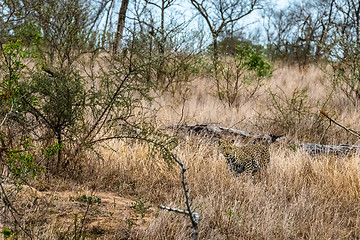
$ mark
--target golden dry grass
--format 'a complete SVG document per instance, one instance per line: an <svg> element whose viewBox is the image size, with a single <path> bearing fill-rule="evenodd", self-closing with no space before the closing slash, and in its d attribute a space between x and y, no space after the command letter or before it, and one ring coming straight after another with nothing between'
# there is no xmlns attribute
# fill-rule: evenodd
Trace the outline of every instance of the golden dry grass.
<svg viewBox="0 0 360 240"><path fill-rule="evenodd" d="M360 237L360 158L357 154L350 156L311 156L300 150L294 151L284 143L271 146L271 162L263 179L254 182L248 175L243 174L236 178L229 173L224 157L220 155L216 144L212 140L195 136L181 136L180 143L174 152L185 162L188 169L187 176L193 206L200 215L200 239L355 239ZM159 204L176 207L185 208L184 197L181 184L180 168L175 164L170 168L161 158L149 154L146 144L140 142L130 143L122 141L113 141L100 148L104 160L90 158L82 171L83 183L64 183L66 188L73 188L80 192L84 189L94 189L105 198L105 191L111 196L120 196L133 201L137 199L147 199L153 207L144 214L150 219L145 224L140 222L130 227L125 217L105 233L97 235L100 239L188 239L191 232L191 225L188 217L158 209ZM257 97L232 108L219 101L211 90L211 83L207 77L195 79L189 87L190 91L187 95L164 95L159 97L158 102L162 107L157 115L156 123L158 128L180 123L211 123L256 132L269 133L276 128L259 122L258 113L268 113L269 99L266 89L271 88L275 93L289 95L296 89L307 88L309 101L314 107L308 110L316 114L318 110L316 103L327 97L331 90L320 70L314 67L305 72L299 72L297 68L284 67L277 70L271 80L262 87ZM348 107L344 112L338 105L342 100L335 96L327 108L336 114L338 120L348 126L355 126L360 119L356 109ZM347 134L332 126L329 131L327 139L334 142L347 142ZM53 240L53 234L60 230L58 225L49 223L44 223L49 234L40 235ZM301 129L306 129L306 121L296 124L300 128L292 138L302 134ZM307 136L308 139L318 139L318 136ZM91 221L85 228L92 229ZM130 209L122 208L124 214Z"/></svg>
<svg viewBox="0 0 360 240"><path fill-rule="evenodd" d="M358 155L347 157L331 157L327 156L311 157L301 151L295 152L281 146L272 146L271 151L272 161L266 173L266 181L253 182L250 177L244 174L236 178L229 174L224 158L219 155L215 145L204 140L187 138L176 151L181 159L185 161L188 168L188 181L195 210L199 212L201 217L200 226L200 239L352 239L360 235L359 200L360 183L359 174L360 159ZM127 150L122 147L118 151L130 153L139 156L118 165L117 172L123 172L116 177L122 183L123 192L149 199L154 205L162 204L184 208L184 198L181 187L180 170L176 165L171 169L167 170L167 165L163 163L161 159L148 159L142 152L141 147L136 146ZM148 227L131 232L131 236L136 239L187 239L191 231L190 222L187 217L157 209L158 213L155 219L151 221ZM130 191L126 191L131 185L135 187ZM110 174L105 170L104 175Z"/></svg>
<svg viewBox="0 0 360 240"><path fill-rule="evenodd" d="M200 239L353 239L360 236L359 195L360 188L359 169L360 159L358 155L348 156L320 156L312 157L300 150L294 151L281 144L271 146L271 163L265 174L266 181L253 182L250 177L244 174L236 178L229 173L224 158L218 152L216 143L204 138L186 136L181 138L181 143L175 151L186 164L188 169L187 176L194 208L200 213ZM330 95L331 88L324 83L322 71L314 67L304 73L295 68L285 67L277 70L272 78L261 90L261 94L237 108L231 108L219 101L211 91L209 79L203 78L195 80L192 84L191 93L185 97L185 102L180 97L174 98L167 95L162 96L159 101L163 107L159 112L157 120L159 127L175 124L180 121L188 123L210 123L228 126L233 126L250 131L256 131L257 111L267 112L268 96L265 90L269 88L278 93L290 94L296 89L306 88L308 92L309 104L314 104ZM108 183L113 190L116 185L120 194L136 195L149 199L155 206L159 204L185 208L179 168L175 165L170 169L161 159L150 157L146 153L146 146L138 143L132 146L115 142L111 144L115 153L104 149L108 157L102 168L102 178L99 182ZM136 239L188 239L191 232L191 224L187 217L174 213L158 210L158 214L148 227L131 232L130 237ZM355 109L348 108L344 114L336 105L337 97L329 104L338 115L340 120L350 125L359 120ZM346 141L346 134L339 134L344 138L332 141ZM319 109L315 106L312 110L316 114Z"/></svg>

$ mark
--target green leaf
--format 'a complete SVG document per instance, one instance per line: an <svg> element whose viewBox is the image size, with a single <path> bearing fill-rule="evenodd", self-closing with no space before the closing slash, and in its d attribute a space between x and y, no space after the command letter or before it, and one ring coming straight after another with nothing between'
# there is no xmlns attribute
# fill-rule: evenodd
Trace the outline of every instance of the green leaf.
<svg viewBox="0 0 360 240"><path fill-rule="evenodd" d="M5 239L6 239L11 237L12 231L11 230L7 228L3 228L2 231L2 233Z"/></svg>

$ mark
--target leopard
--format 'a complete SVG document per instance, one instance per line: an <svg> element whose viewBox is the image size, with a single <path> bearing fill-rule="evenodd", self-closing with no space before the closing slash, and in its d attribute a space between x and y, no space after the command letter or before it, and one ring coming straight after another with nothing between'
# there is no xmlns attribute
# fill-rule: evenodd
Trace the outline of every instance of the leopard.
<svg viewBox="0 0 360 240"><path fill-rule="evenodd" d="M234 145L234 140L228 141L229 140L219 141L219 150L224 156L228 165L230 171L233 172L237 176L242 173L245 172L249 173L253 176L258 173L265 169L269 165L270 161L270 157L269 144L255 143L257 144L250 144L239 147Z"/></svg>

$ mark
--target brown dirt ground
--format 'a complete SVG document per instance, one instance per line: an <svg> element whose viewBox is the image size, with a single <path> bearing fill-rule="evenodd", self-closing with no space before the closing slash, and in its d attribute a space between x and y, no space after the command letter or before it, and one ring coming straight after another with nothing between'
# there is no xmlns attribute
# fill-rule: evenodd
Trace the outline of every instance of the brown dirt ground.
<svg viewBox="0 0 360 240"><path fill-rule="evenodd" d="M72 191L39 191L31 187L24 185L19 192L14 191L14 186L10 185L3 185L10 198L14 199L13 205L22 212L27 212L28 218L32 215L33 220L42 223L41 229L47 229L49 236L58 236L54 239L66 239L79 231L81 225L83 225L82 232L83 236L99 239L109 239L123 237L130 231L144 230L155 217L158 211L156 207L152 207L148 202L144 202L144 210L145 216L141 217L142 210L133 206L140 203L139 199L132 199L120 196L116 193L108 192ZM89 204L85 201L91 196L95 203ZM36 230L32 229L33 234L42 230ZM0 222L0 228L7 225Z"/></svg>

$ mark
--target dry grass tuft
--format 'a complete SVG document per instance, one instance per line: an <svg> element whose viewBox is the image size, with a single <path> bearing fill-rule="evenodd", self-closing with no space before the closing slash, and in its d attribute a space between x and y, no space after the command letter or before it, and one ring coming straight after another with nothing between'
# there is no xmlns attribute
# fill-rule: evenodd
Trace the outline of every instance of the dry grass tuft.
<svg viewBox="0 0 360 240"><path fill-rule="evenodd" d="M202 239L317 239L337 239L352 238L360 234L359 210L356 203L360 200L359 156L344 157L328 156L311 157L302 151L293 151L283 146L272 146L271 151L272 160L263 180L254 183L248 175L243 174L236 178L229 173L224 159L217 150L216 145L210 141L193 137L186 137L176 151L179 157L185 162L188 169L188 180L194 207L201 214L200 235ZM147 199L155 205L161 204L184 207L184 199L180 182L180 171L175 164L170 170L165 162L148 154L146 145L139 143L129 145L123 142L113 144L113 151L104 150L107 156L95 175L99 183L98 188L106 188L122 195L136 196ZM157 209L156 216L147 227L128 232L130 238L141 239L187 239L191 231L189 218Z"/></svg>
<svg viewBox="0 0 360 240"><path fill-rule="evenodd" d="M176 151L179 157L186 162L188 169L188 179L194 206L201 216L200 233L201 239L346 239L360 236L360 223L357 204L359 200L359 156L322 156L312 157L301 151L293 151L284 146L273 146L271 150L271 163L266 173L265 181L253 182L250 177L244 174L236 178L229 174L225 161L211 141L188 137L182 143ZM307 110L311 114L318 114L319 102L324 103L331 93L331 89L326 83L320 70L314 67L305 72L298 72L297 68L281 68L275 72L274 77L261 90L263 94L237 108L231 108L220 102L209 90L207 79L199 79L194 84L194 92L181 104L163 108L159 115L159 120L164 125L174 124L181 119L187 123L211 123L236 127L250 131L275 129L268 126L260 127L257 118L257 112L266 112L269 100L265 90L269 88L277 94L283 93L289 96L297 89L306 89L308 105L313 107ZM191 232L189 220L185 217L161 211L158 216L147 229L137 232L136 239L185 239ZM141 182L142 188L150 188L155 192L152 178L158 179L159 174L165 186L166 195L141 193L153 201L172 206L184 206L184 198L181 191L180 178L180 170L175 168L169 171L161 171L154 175L146 175L147 182ZM326 131L326 138L330 143L352 141L347 134L331 128ZM347 109L346 113L342 113L341 118L345 123L353 123L353 119L357 119L356 110ZM309 129L309 119L293 126L299 130L293 137L304 137L301 129ZM335 107L337 99L335 94L325 107L332 108L333 112L341 113L340 109ZM310 136L319 133L310 129L304 139L315 140L320 136ZM157 171L158 166L147 163L145 173ZM166 97L162 98L163 103L172 102Z"/></svg>
<svg viewBox="0 0 360 240"><path fill-rule="evenodd" d="M177 152L188 168L188 181L195 210L199 212L201 217L200 226L200 239L347 239L359 236L360 232L359 208L356 203L360 200L359 156L344 157L326 156L312 157L301 151L295 152L284 147L276 146L272 147L271 152L272 160L263 180L254 183L249 175L243 174L236 178L229 173L224 159L217 151L214 143L196 138L189 138L177 148ZM118 172L117 179L125 186L134 185L134 193L147 199L156 204L185 207L180 181L180 170L174 165L173 169L169 169L159 159L151 160L140 152L146 152L145 145L136 144L130 148L126 149L124 144L119 146L120 158L109 157L108 161L112 163L113 172ZM158 215L146 228L132 232L131 237L138 239L187 239L191 231L189 219L181 215L158 210ZM121 194L127 191L123 190Z"/></svg>

